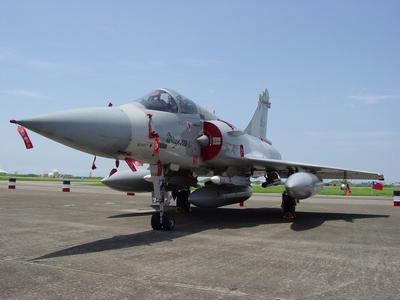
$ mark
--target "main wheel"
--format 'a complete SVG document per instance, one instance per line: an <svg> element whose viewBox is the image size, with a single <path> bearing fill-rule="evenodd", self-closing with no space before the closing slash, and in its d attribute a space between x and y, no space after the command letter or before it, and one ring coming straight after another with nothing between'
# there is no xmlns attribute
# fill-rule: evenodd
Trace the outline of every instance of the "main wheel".
<svg viewBox="0 0 400 300"><path fill-rule="evenodd" d="M151 225L154 230L158 230L162 229L162 224L160 222L160 212L157 212L153 213L153 214L151 218Z"/></svg>
<svg viewBox="0 0 400 300"><path fill-rule="evenodd" d="M286 194L283 200L283 207L282 207L285 213L289 212L290 213L294 214L295 213L296 205L296 200L290 196Z"/></svg>
<svg viewBox="0 0 400 300"><path fill-rule="evenodd" d="M175 225L175 219L172 213L164 212L163 216L162 225L164 229L164 230L169 231L173 229Z"/></svg>

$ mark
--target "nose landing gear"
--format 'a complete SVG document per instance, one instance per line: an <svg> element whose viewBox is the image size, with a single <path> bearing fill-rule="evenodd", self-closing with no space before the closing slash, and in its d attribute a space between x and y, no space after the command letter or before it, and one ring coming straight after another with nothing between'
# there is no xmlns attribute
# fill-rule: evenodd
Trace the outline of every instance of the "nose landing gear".
<svg viewBox="0 0 400 300"><path fill-rule="evenodd" d="M152 215L151 221L151 225L154 230L159 230L163 228L164 230L169 231L173 229L175 225L175 218L172 213L165 210L165 206L169 206L171 196L165 188L166 185L164 168L160 164L155 165L150 165L150 169L154 192L152 197L153 203L159 203L159 210Z"/></svg>

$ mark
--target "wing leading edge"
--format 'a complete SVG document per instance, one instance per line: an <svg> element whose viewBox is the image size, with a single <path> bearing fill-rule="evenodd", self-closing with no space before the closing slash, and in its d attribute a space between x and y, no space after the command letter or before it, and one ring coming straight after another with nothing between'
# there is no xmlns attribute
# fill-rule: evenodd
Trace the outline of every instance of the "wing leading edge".
<svg viewBox="0 0 400 300"><path fill-rule="evenodd" d="M288 178L292 174L298 172L306 172L315 174L319 175L323 179L343 179L366 180L384 180L383 174L356 170L346 169L337 168L319 165L308 164L286 161L269 159L265 159L246 157L255 170L265 170L269 172L277 172L281 178Z"/></svg>

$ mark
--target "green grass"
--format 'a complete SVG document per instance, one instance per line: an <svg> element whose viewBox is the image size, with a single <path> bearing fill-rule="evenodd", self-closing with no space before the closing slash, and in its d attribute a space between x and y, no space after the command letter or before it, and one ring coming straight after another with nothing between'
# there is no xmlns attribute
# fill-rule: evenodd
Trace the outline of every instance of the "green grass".
<svg viewBox="0 0 400 300"><path fill-rule="evenodd" d="M370 187L351 187L351 196L379 196L392 197L395 190L400 190L400 188L390 187L384 187L383 190L375 190ZM253 186L253 193L281 193L285 190L283 186L279 186L264 188L260 186ZM323 195L334 195L345 196L345 192L338 187L324 187L324 189L318 194Z"/></svg>
<svg viewBox="0 0 400 300"><path fill-rule="evenodd" d="M351 187L351 195L354 196L378 196L393 197L393 191L398 190L400 190L400 188L390 187L384 187L383 190L377 190L373 189L370 187ZM319 193L322 195L345 195L345 192L343 191L338 187L324 187L326 188Z"/></svg>
<svg viewBox="0 0 400 300"><path fill-rule="evenodd" d="M38 177L32 177L20 176L13 174L11 175L0 175L0 180L4 181L8 181L11 178L15 178L17 182L20 181L27 181L48 182L61 182L65 181L76 182L81 182L95 185L104 186L100 181L103 178L92 177L88 177L83 180L83 181L79 178L58 178Z"/></svg>
<svg viewBox="0 0 400 300"><path fill-rule="evenodd" d="M78 178L74 178L70 179L66 178L58 178L36 177L30 177L14 175L0 175L0 180L7 181L11 178L16 178L17 182L20 181L35 181L42 182L46 181L53 182L61 182L65 180L68 180L72 182L79 182L93 186L105 186L99 181L103 178L95 177L87 177L83 181ZM373 190L370 186L363 187L359 187L351 186L351 196L371 196L378 197L376 196L392 197L395 190L400 191L400 187L385 186L382 191L378 190ZM265 193L280 194L284 191L284 187L282 185L265 188L256 185L252 187L254 193ZM334 195L345 196L345 192L338 187L326 187L318 194L325 195Z"/></svg>

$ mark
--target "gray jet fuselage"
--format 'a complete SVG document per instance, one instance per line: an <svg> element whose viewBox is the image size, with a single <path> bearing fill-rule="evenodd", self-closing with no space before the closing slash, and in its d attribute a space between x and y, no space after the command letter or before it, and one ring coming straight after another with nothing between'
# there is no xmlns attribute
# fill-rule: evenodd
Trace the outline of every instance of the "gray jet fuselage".
<svg viewBox="0 0 400 300"><path fill-rule="evenodd" d="M213 174L227 173L227 166L235 166L230 175L229 170L227 176L242 175L247 175L254 171L246 159L248 155L262 159L268 159L281 160L281 154L265 140L249 135L204 109L185 97L171 90L159 89L151 94L162 94L176 102L176 109L172 113L161 105L154 107L145 102L164 101L159 97L155 101L150 94L130 103L116 107L104 107L88 108L66 111L25 119L17 122L29 129L58 142L81 151L98 156L122 160L129 157L143 163L154 164L158 162L176 165L180 168L189 170L199 175L207 175L211 170ZM192 106L191 110L185 111L183 107L184 102L179 99L183 99ZM154 146L159 148L158 156L154 154Z"/></svg>
<svg viewBox="0 0 400 300"><path fill-rule="evenodd" d="M77 109L44 115L10 122L21 125L35 132L60 143L92 155L115 159L117 168L120 160L125 160L134 172L118 171L114 168L102 182L112 188L125 191L153 191L152 201L160 204L160 210L153 215L151 222L153 229L162 229L171 230L174 226L174 217L163 209L168 206L171 196L177 199L177 206L189 211L190 203L200 207L217 207L245 201L251 196L250 177L265 176L264 187L280 184L282 178L287 178L282 202L285 213L293 216L295 204L293 199L305 199L318 193L323 188L323 179L360 179L383 180L383 174L287 161L283 161L280 154L272 145L266 137L268 111L271 105L267 89L259 96L258 105L247 127L243 131L216 116L181 94L169 89L158 89L132 102L116 107L101 107ZM197 176L211 176L207 184L191 193L190 186L198 187ZM137 172L134 163L149 163L149 170Z"/></svg>

